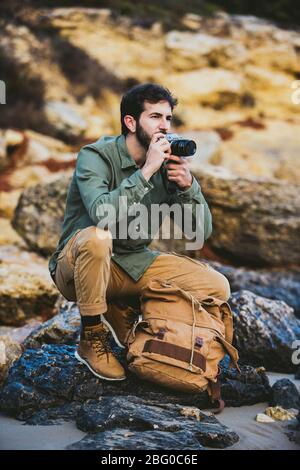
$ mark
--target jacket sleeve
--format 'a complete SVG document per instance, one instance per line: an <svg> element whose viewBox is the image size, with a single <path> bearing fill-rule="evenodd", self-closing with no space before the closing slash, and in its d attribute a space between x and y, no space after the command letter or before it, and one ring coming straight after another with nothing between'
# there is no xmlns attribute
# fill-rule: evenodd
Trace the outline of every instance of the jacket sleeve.
<svg viewBox="0 0 300 470"><path fill-rule="evenodd" d="M139 203L146 193L153 188L153 184L145 179L140 170L135 171L132 175L124 179L118 187L111 191L109 189L109 184L112 176L110 165L99 154L96 149L83 147L80 151L77 159L75 172L78 188L84 205L92 221L97 225L103 219L103 208L107 205L113 206L117 217L119 216L119 196L127 196L127 207L135 203Z"/></svg>
<svg viewBox="0 0 300 470"><path fill-rule="evenodd" d="M212 216L208 205L202 193L201 188L195 177L193 175L192 184L188 190L184 191L177 190L172 196L171 203L175 203L188 204L187 208L191 208L192 213L191 215L192 223L193 227L192 228L195 232L197 224L200 230L203 230L204 241L208 239L212 232Z"/></svg>

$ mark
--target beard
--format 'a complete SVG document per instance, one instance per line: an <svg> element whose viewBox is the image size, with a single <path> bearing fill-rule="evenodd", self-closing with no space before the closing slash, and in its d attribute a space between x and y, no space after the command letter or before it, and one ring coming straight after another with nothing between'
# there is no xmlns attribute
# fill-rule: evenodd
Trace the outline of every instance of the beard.
<svg viewBox="0 0 300 470"><path fill-rule="evenodd" d="M152 136L149 135L140 124L138 120L137 122L136 131L136 137L141 146L146 150L148 150L151 140Z"/></svg>

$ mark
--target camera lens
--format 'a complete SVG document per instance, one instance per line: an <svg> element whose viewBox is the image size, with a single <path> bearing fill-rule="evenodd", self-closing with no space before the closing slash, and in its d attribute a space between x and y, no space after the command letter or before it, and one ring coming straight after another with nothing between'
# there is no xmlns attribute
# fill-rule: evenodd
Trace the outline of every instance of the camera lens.
<svg viewBox="0 0 300 470"><path fill-rule="evenodd" d="M171 151L173 155L182 156L191 156L195 154L196 150L196 144L193 140L183 139L176 139L178 140L173 140L171 143Z"/></svg>

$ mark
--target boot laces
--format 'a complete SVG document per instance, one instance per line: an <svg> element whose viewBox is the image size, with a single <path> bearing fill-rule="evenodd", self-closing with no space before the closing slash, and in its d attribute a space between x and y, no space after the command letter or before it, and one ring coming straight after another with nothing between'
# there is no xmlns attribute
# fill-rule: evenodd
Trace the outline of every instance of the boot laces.
<svg viewBox="0 0 300 470"><path fill-rule="evenodd" d="M126 315L125 321L128 327L133 327L138 318L139 312L139 310L135 309L131 309L133 310L128 311Z"/></svg>
<svg viewBox="0 0 300 470"><path fill-rule="evenodd" d="M101 355L106 354L107 358L108 361L109 357L109 353L113 353L111 348L109 339L110 337L110 332L103 329L104 330L98 331L87 331L86 334L87 338L91 343L92 347L95 351L98 357L103 356Z"/></svg>

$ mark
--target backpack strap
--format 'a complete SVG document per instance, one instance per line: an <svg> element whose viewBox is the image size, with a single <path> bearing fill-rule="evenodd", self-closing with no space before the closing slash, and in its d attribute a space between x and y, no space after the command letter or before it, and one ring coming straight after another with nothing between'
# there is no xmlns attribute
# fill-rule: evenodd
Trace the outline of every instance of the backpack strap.
<svg viewBox="0 0 300 470"><path fill-rule="evenodd" d="M210 399L212 404L217 406L216 408L212 408L209 410L215 414L218 414L222 412L225 406L225 402L224 401L221 397L221 385L220 378L219 378L221 371L219 367L218 369L218 374L216 378L216 382L210 381L209 380L209 384L208 388L210 393Z"/></svg>

